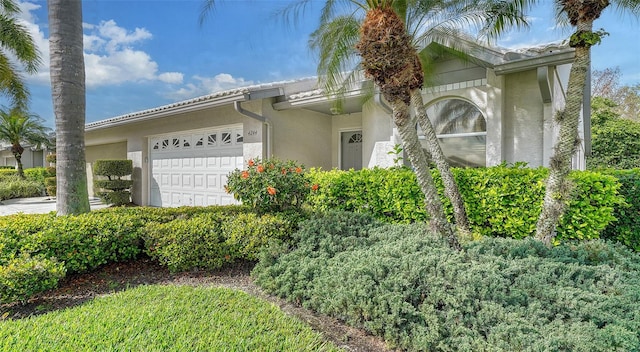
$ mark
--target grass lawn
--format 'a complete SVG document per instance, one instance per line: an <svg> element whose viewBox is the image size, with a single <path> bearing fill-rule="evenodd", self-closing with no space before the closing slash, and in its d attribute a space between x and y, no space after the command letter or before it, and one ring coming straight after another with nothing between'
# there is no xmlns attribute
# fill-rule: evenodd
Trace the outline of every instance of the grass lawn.
<svg viewBox="0 0 640 352"><path fill-rule="evenodd" d="M93 300L85 305L22 320L0 321L0 351L251 351L338 351L338 349L324 341L321 336L296 319L286 315L274 305L240 291L211 287L171 286L154 285L139 287Z"/></svg>

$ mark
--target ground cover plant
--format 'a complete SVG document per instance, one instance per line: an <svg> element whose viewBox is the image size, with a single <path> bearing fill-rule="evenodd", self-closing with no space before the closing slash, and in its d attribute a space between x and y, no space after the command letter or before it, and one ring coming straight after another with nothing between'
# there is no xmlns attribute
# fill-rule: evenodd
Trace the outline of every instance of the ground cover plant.
<svg viewBox="0 0 640 352"><path fill-rule="evenodd" d="M414 351L640 351L640 258L624 246L599 240L564 244L550 249L538 241L490 238L467 243L461 252L451 250L441 238L428 233L425 224L380 224L367 214L331 213L322 218L304 222L293 238L299 242L293 247L271 248L253 270L256 282L268 291L321 313L333 316L382 337L397 348Z"/></svg>
<svg viewBox="0 0 640 352"><path fill-rule="evenodd" d="M339 351L336 347L324 341L319 334L292 317L285 314L274 305L239 291L221 288L153 285L139 287L96 299L82 306L15 321L0 321L0 351L33 351L40 350L63 351L124 351L129 350L160 351L242 351L256 350L277 351Z"/></svg>

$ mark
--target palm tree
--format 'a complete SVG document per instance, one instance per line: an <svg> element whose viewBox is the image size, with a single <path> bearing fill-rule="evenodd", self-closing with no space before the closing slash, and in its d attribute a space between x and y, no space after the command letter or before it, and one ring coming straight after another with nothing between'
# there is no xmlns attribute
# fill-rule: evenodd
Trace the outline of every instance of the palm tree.
<svg viewBox="0 0 640 352"><path fill-rule="evenodd" d="M0 141L4 141L11 144L11 151L15 158L17 163L18 177L25 178L23 170L22 157L24 150L23 144L27 144L39 148L43 145L48 145L49 141L48 134L50 130L43 125L43 120L36 115L28 114L18 106L11 109L5 108L0 109Z"/></svg>
<svg viewBox="0 0 640 352"><path fill-rule="evenodd" d="M336 1L327 1L321 17L320 26L312 35L311 46L320 53L318 72L328 93L340 96L345 92L350 83L357 79L357 73L361 67L367 76L371 77L383 95L392 106L394 121L403 140L403 148L407 153L418 177L434 227L456 247L454 238L443 217L439 199L433 199L434 190L426 158L422 158L422 150L419 144L414 144L413 140L417 138L414 122L409 118L409 107L413 105L421 128L425 134L430 154L437 166L444 183L446 194L453 204L455 221L459 232L469 233L469 223L463 201L426 111L421 94L425 75L430 73L429 58L425 52L417 49L435 40L451 42L449 38L457 33L459 28L468 25L483 27L484 34L492 38L507 26L527 25L521 14L526 4L521 2L450 0L446 1L414 0L369 0L365 3L353 2L366 13L364 19L356 16L357 12L337 14L334 8ZM358 53L362 59L361 63L352 58Z"/></svg>
<svg viewBox="0 0 640 352"><path fill-rule="evenodd" d="M50 58L52 93L56 123L57 162L56 160L57 190L56 206L58 215L78 214L90 211L88 196L85 155L84 133L85 117L85 76L83 52L82 5L80 0L48 0L48 12L50 31Z"/></svg>
<svg viewBox="0 0 640 352"><path fill-rule="evenodd" d="M556 0L556 7L560 14L566 16L570 23L576 30L570 39L570 46L575 48L575 57L570 71L565 108L560 112L556 118L559 128L559 135L554 148L554 152L549 163L549 175L547 180L543 208L537 222L536 233L536 238L549 246L556 235L555 229L559 219L564 212L567 203L571 195L572 186L566 178L571 169L571 159L580 143L578 132L578 128L587 76L590 69L590 49L592 45L598 44L605 33L601 31L593 32L593 23L610 4L610 0ZM640 13L640 0L611 0L619 10L628 10L637 17Z"/></svg>
<svg viewBox="0 0 640 352"><path fill-rule="evenodd" d="M20 11L14 0L0 0L0 93L9 96L13 105L21 108L25 108L28 100L29 93L19 69L12 61L14 58L24 68L27 73L35 73L40 63L40 57L34 41L32 37L27 30L15 17Z"/></svg>

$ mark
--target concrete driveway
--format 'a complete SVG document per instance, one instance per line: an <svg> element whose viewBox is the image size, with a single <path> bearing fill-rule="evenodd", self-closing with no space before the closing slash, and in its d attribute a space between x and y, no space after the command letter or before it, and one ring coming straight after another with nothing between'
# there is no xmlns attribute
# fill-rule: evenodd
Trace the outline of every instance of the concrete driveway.
<svg viewBox="0 0 640 352"><path fill-rule="evenodd" d="M0 216L2 216L20 213L30 214L43 213L48 213L56 210L56 203L55 198L47 197L34 197L30 198L21 198L6 200L0 202ZM90 206L92 210L109 207L105 204L103 204L99 199L95 198L90 200Z"/></svg>

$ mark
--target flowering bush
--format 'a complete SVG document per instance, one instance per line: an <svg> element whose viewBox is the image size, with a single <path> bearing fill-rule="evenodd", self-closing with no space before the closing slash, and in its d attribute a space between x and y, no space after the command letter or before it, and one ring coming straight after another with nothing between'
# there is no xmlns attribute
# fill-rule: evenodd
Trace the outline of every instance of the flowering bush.
<svg viewBox="0 0 640 352"><path fill-rule="evenodd" d="M265 160L253 159L248 161L246 170L235 170L228 175L228 182L225 188L228 193L233 193L234 197L260 213L283 211L288 209L301 207L310 192L318 189L318 185L310 185L305 174L304 166L298 164L294 161L283 161L274 158Z"/></svg>

